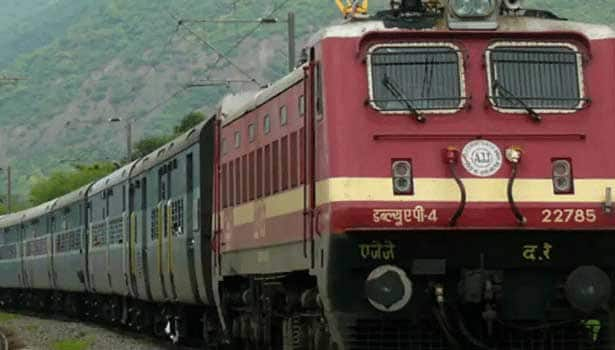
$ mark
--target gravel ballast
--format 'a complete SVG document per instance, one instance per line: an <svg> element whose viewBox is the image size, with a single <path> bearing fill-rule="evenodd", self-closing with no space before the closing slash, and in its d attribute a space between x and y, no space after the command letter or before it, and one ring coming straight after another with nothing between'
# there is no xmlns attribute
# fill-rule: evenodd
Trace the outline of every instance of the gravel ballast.
<svg viewBox="0 0 615 350"><path fill-rule="evenodd" d="M49 319L44 319L27 316L10 314L0 312L0 327L13 333L19 340L19 349L36 350L101 349L126 350L162 350L171 348L159 343L155 339L113 330L91 324L87 324L71 321L64 321Z"/></svg>

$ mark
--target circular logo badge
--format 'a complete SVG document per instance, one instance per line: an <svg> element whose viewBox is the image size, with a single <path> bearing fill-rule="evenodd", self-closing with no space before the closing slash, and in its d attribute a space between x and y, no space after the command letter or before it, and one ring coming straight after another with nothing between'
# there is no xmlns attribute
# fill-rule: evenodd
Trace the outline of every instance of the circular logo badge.
<svg viewBox="0 0 615 350"><path fill-rule="evenodd" d="M462 154L462 162L464 167L470 174L481 177L487 177L492 176L500 170L503 162L503 156L498 146L491 142L486 140L477 140L469 143L464 147Z"/></svg>

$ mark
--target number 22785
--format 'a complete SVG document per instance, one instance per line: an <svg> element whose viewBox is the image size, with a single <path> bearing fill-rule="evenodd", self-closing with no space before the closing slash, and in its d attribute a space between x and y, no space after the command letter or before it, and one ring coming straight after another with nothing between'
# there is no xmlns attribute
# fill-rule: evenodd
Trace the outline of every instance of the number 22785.
<svg viewBox="0 0 615 350"><path fill-rule="evenodd" d="M572 222L577 223L595 223L597 220L597 213L595 209L545 209L541 212L542 214L542 223L568 223Z"/></svg>

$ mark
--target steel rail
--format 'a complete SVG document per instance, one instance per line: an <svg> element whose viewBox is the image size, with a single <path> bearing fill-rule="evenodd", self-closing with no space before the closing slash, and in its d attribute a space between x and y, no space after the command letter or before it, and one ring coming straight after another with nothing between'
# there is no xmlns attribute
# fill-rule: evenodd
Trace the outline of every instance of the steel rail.
<svg viewBox="0 0 615 350"><path fill-rule="evenodd" d="M9 350L9 342L7 337L0 328L0 342L2 345L2 347L0 349L7 350Z"/></svg>

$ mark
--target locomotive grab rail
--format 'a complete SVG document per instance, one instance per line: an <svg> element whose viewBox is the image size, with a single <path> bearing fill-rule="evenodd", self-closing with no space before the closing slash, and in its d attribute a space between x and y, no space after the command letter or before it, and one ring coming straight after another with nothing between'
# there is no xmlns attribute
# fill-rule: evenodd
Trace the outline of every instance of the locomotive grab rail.
<svg viewBox="0 0 615 350"><path fill-rule="evenodd" d="M510 162L511 166L511 175L508 182L507 189L507 195L509 204L512 211L519 225L523 226L527 224L527 219L521 212L517 206L514 197L513 188L514 190L514 183L516 179L518 171L518 166L520 162L522 153L521 149L517 147L511 147L506 150L506 159Z"/></svg>
<svg viewBox="0 0 615 350"><path fill-rule="evenodd" d="M456 172L456 165L458 164L460 155L458 150L454 147L449 147L444 150L444 161L447 165L460 191L460 196L461 196L459 205L456 211L449 221L449 226L453 227L456 226L459 219L463 214L467 201L467 194L465 186L463 182Z"/></svg>
<svg viewBox="0 0 615 350"><path fill-rule="evenodd" d="M456 226L459 219L463 214L467 201L467 194L465 186L463 182L458 175L455 168L456 163L448 163L449 169L455 181L459 188L461 197L460 199L460 203L455 213L449 221L449 226L453 227Z"/></svg>
<svg viewBox="0 0 615 350"><path fill-rule="evenodd" d="M511 176L509 179L507 189L508 202L519 225L523 226L527 223L527 219L520 211L515 202L513 193L514 183L517 175L518 167L518 163L512 163L512 167Z"/></svg>

